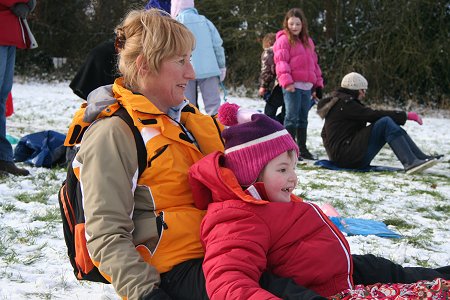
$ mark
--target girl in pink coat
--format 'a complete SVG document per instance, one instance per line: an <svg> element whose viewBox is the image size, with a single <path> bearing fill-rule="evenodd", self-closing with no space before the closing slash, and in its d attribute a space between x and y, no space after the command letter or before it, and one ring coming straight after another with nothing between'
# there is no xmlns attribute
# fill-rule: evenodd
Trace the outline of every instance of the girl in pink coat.
<svg viewBox="0 0 450 300"><path fill-rule="evenodd" d="M308 114L310 107L311 99L311 95L315 98L321 98L322 95L323 81L321 70L318 64L318 59L313 41L308 35L307 22L302 10L298 8L293 8L287 12L283 24L283 30L279 31L273 48L274 52L274 59L276 66L276 72L279 83L283 89L284 100L286 108L286 113L284 121L284 125L293 138L296 139L300 150L299 160L306 159L315 159L306 146L308 119ZM316 91L311 94L312 90Z"/></svg>

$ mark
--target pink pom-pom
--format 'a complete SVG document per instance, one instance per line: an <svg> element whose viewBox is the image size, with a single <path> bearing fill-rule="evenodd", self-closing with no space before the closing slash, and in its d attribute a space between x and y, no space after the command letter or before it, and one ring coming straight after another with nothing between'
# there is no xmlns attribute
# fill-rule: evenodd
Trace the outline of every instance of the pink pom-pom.
<svg viewBox="0 0 450 300"><path fill-rule="evenodd" d="M219 107L218 112L218 118L221 123L226 126L232 126L238 124L238 120L237 115L239 109L239 105L232 103L227 102L225 103Z"/></svg>

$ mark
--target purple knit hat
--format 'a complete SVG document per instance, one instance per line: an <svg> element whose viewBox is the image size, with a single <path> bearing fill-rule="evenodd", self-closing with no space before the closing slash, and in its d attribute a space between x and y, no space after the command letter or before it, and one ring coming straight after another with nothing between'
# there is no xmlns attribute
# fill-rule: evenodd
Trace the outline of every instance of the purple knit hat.
<svg viewBox="0 0 450 300"><path fill-rule="evenodd" d="M296 143L288 132L280 123L265 115L260 113L252 113L239 109L239 105L226 103L219 108L218 117L221 123L230 127L223 130L222 135L225 141L224 162L224 166L233 171L240 185L244 186L248 186L254 183L262 170L272 159L289 150L295 150L298 157L299 149ZM247 116L242 115L247 114Z"/></svg>

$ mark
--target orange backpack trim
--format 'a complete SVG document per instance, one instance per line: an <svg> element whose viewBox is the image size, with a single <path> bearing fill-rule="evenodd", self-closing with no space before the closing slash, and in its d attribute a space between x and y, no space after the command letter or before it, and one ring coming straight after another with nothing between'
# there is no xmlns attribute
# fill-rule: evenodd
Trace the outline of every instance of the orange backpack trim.
<svg viewBox="0 0 450 300"><path fill-rule="evenodd" d="M93 262L87 249L87 243L85 233L85 220L79 178L79 169L73 169L73 159L68 165L67 176L60 189L58 194L58 198L63 226L64 238L68 251L67 251L75 276L79 280L83 280L106 283L110 283L111 279L109 275L100 272L98 268L99 262ZM99 116L102 118L114 115L119 117L126 122L132 131L136 144L136 148L138 160L139 178L147 165L147 154L145 145L141 135L137 127L135 126L131 117L125 109L118 104L113 104L102 111ZM84 103L81 108L77 111L69 129L65 142L65 146L73 146L80 143L84 133L91 124L83 121L83 116L87 106Z"/></svg>

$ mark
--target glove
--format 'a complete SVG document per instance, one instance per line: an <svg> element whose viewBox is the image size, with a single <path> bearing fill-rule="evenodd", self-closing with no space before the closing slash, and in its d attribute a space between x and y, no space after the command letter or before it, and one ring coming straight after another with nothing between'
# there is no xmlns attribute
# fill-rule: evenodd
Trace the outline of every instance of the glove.
<svg viewBox="0 0 450 300"><path fill-rule="evenodd" d="M145 300L171 300L171 299L162 289L156 288L154 289L153 289L151 293L146 294L141 297L140 299Z"/></svg>
<svg viewBox="0 0 450 300"><path fill-rule="evenodd" d="M30 12L30 13L35 9L36 5L36 0L29 0L27 4L28 8L29 6Z"/></svg>
<svg viewBox="0 0 450 300"><path fill-rule="evenodd" d="M422 118L415 112L408 112L407 115L407 119L410 120L417 122L420 125L424 124L423 123Z"/></svg>
<svg viewBox="0 0 450 300"><path fill-rule="evenodd" d="M315 90L316 98L320 99L318 100L322 99L323 95L322 89L321 87L317 87Z"/></svg>
<svg viewBox="0 0 450 300"><path fill-rule="evenodd" d="M224 67L225 68L220 68L220 72L221 72L220 76L220 80L222 83L225 79L226 75L226 70L228 70Z"/></svg>
<svg viewBox="0 0 450 300"><path fill-rule="evenodd" d="M18 17L24 19L26 19L29 13L30 13L30 9L27 4L23 3L18 3L16 4L9 9Z"/></svg>

